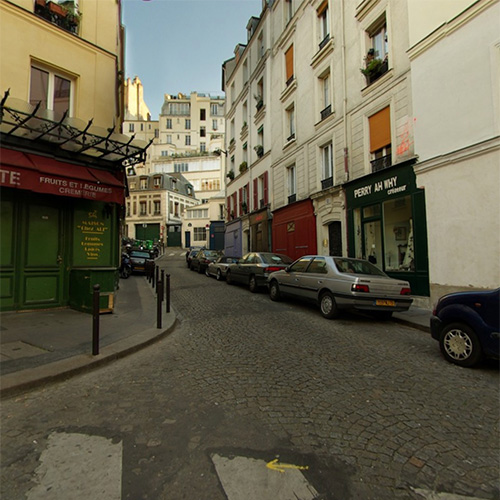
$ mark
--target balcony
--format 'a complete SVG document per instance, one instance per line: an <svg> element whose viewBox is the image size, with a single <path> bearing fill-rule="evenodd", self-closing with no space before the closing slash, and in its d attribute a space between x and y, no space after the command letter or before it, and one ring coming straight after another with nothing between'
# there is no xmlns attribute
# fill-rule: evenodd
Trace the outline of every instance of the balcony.
<svg viewBox="0 0 500 500"><path fill-rule="evenodd" d="M331 35L327 34L324 39L320 42L319 46L319 50L320 50L327 45L326 44L330 41L330 36Z"/></svg>
<svg viewBox="0 0 500 500"><path fill-rule="evenodd" d="M321 120L323 120L325 119L332 114L332 107L333 106L329 105L321 111Z"/></svg>
<svg viewBox="0 0 500 500"><path fill-rule="evenodd" d="M373 59L367 64L366 68L361 70L364 75L365 75L366 79L367 85L371 85L373 83L389 70L388 59L383 60L379 59Z"/></svg>
<svg viewBox="0 0 500 500"><path fill-rule="evenodd" d="M81 13L77 10L73 1L69 0L63 4L59 4L54 2L43 0L36 0L35 2L34 11L36 15L56 25L65 30L74 34L78 34L78 28L80 23Z"/></svg>
<svg viewBox="0 0 500 500"><path fill-rule="evenodd" d="M333 186L333 176L331 176L321 181L322 190L327 189Z"/></svg>
<svg viewBox="0 0 500 500"><path fill-rule="evenodd" d="M370 162L371 163L371 167L372 173L380 171L387 168L391 166L392 162L392 155L387 155L382 157L375 159Z"/></svg>

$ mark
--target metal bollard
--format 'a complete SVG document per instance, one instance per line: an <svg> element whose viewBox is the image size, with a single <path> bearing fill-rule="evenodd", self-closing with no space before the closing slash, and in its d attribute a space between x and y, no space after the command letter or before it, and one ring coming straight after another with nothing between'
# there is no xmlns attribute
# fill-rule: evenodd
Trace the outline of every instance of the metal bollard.
<svg viewBox="0 0 500 500"><path fill-rule="evenodd" d="M154 288L156 287L155 276L156 267L155 263L152 263L151 266L151 279L152 287Z"/></svg>
<svg viewBox="0 0 500 500"><path fill-rule="evenodd" d="M166 312L169 313L170 313L170 274L167 274L166 289Z"/></svg>
<svg viewBox="0 0 500 500"><path fill-rule="evenodd" d="M159 266L155 264L155 275L156 283L158 283L159 279ZM158 289L156 288L157 293L158 293Z"/></svg>
<svg viewBox="0 0 500 500"><path fill-rule="evenodd" d="M164 288L165 286L165 272L162 268L161 273L161 278L160 278L162 283L164 284ZM163 293L161 294L162 298L162 302L164 300Z"/></svg>
<svg viewBox="0 0 500 500"><path fill-rule="evenodd" d="M162 328L162 311L161 307L163 294L163 283L161 280L157 282L157 328L160 329Z"/></svg>
<svg viewBox="0 0 500 500"><path fill-rule="evenodd" d="M92 346L92 355L99 355L99 325L100 303L100 285L96 283L93 287L93 323Z"/></svg>

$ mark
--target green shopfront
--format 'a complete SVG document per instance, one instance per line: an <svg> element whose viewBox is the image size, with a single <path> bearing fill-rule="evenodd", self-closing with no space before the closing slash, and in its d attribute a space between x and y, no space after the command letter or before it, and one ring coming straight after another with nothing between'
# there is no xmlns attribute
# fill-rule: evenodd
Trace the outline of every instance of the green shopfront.
<svg viewBox="0 0 500 500"><path fill-rule="evenodd" d="M429 282L425 198L424 190L417 188L412 161L396 165L345 184L348 228L349 256L369 260L393 278L403 279L410 282L413 296L429 296Z"/></svg>

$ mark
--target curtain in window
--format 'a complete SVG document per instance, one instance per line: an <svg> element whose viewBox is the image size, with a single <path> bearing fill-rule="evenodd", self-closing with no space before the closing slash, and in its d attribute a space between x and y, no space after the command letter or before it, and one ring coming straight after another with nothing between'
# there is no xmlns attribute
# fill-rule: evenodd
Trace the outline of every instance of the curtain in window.
<svg viewBox="0 0 500 500"><path fill-rule="evenodd" d="M292 44L288 50L287 50L285 54L286 66L286 81L290 80L294 75L293 62L293 46Z"/></svg>
<svg viewBox="0 0 500 500"><path fill-rule="evenodd" d="M371 153L391 144L390 108L389 106L369 117L370 139L370 151Z"/></svg>

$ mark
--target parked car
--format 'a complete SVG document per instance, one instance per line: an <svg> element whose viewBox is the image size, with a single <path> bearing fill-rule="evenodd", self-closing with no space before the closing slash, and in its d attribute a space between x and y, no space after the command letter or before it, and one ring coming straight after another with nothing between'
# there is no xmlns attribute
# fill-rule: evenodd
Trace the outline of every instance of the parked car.
<svg viewBox="0 0 500 500"><path fill-rule="evenodd" d="M257 292L259 288L266 286L269 274L284 268L293 262L287 255L265 252L252 252L245 255L235 263L229 265L226 274L226 281L228 284L239 283L248 285L251 292Z"/></svg>
<svg viewBox="0 0 500 500"><path fill-rule="evenodd" d="M195 256L198 251L204 248L205 247L191 247L186 253L186 263L188 268L190 268L192 258Z"/></svg>
<svg viewBox="0 0 500 500"><path fill-rule="evenodd" d="M147 262L154 263L154 259L151 256L150 252L146 250L141 251L139 250L132 250L130 253L130 262L132 273L145 273L147 266Z"/></svg>
<svg viewBox="0 0 500 500"><path fill-rule="evenodd" d="M209 263L206 272L207 276L214 276L218 281L225 279L227 269L230 264L238 262L238 258L226 256L221 256L213 262Z"/></svg>
<svg viewBox="0 0 500 500"><path fill-rule="evenodd" d="M349 258L313 255L309 255L300 258L287 268L271 274L268 279L269 292L271 300L277 301L283 296L289 296L311 301L319 305L322 315L326 318L334 318L338 316L340 311L344 309L351 309L369 312L382 319L389 319L395 311L407 311L412 303L410 284L406 281L391 278L378 268L366 260Z"/></svg>
<svg viewBox="0 0 500 500"><path fill-rule="evenodd" d="M430 321L431 334L434 339L438 341L442 354L447 361L465 367L475 366L484 357L500 359L500 287L496 290L452 293L441 297L434 308Z"/></svg>
<svg viewBox="0 0 500 500"><path fill-rule="evenodd" d="M221 251L213 250L202 249L197 252L192 258L190 264L190 269L194 271L201 273L205 272L207 268L209 263L213 262L221 255Z"/></svg>

